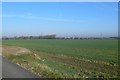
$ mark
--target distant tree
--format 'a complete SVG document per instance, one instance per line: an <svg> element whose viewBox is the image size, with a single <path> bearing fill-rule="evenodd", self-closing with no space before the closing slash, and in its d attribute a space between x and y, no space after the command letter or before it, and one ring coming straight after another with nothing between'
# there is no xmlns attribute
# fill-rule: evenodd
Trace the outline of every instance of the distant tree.
<svg viewBox="0 0 120 80"><path fill-rule="evenodd" d="M33 36L28 37L31 39L33 39Z"/></svg>
<svg viewBox="0 0 120 80"><path fill-rule="evenodd" d="M45 38L43 39L55 39L56 37L56 35L47 35L43 37Z"/></svg>
<svg viewBox="0 0 120 80"><path fill-rule="evenodd" d="M77 37L73 38L76 39L80 39Z"/></svg>

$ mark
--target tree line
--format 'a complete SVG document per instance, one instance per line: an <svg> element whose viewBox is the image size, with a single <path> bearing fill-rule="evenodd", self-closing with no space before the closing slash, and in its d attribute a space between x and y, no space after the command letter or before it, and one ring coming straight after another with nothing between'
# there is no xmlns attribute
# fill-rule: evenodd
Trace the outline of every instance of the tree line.
<svg viewBox="0 0 120 80"><path fill-rule="evenodd" d="M10 37L2 37L3 40L16 39L55 39L56 37L56 35L45 35L43 36L22 36L16 37L18 36Z"/></svg>
<svg viewBox="0 0 120 80"><path fill-rule="evenodd" d="M49 35L35 36L22 36L16 37L18 36L10 37L2 37L2 40L9 40L13 39L11 40L15 39L13 40L20 39L110 39L108 38L114 39L118 39L118 37L104 37L100 38L96 37L92 38L94 37L85 38L73 37L68 37L70 38L66 37L56 37L56 35L54 33L53 35Z"/></svg>

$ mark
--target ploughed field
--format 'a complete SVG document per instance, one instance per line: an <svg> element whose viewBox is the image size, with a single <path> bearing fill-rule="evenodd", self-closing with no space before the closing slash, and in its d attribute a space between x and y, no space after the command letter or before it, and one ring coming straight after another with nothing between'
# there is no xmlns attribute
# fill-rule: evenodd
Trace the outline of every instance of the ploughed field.
<svg viewBox="0 0 120 80"><path fill-rule="evenodd" d="M99 78L97 77L104 78L111 78L109 77L116 78L118 75L118 41L114 39L94 39L96 40L90 39L77 40L59 39L43 39L39 40L4 40L2 41L3 49L3 56L11 60L15 63L27 69L32 71L37 74L43 76L41 77L58 78L66 78L64 77L71 78L95 78L93 77ZM27 51L28 52L23 51L22 54L14 54L17 49L18 51L18 47L22 49Z"/></svg>

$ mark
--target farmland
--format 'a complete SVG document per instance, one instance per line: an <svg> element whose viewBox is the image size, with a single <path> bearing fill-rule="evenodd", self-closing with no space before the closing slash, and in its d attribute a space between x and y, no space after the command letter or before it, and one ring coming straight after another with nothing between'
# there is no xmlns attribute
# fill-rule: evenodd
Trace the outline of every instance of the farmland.
<svg viewBox="0 0 120 80"><path fill-rule="evenodd" d="M42 76L43 77L47 77L51 78L52 77L63 78L67 77L68 78L86 78L103 77L107 77L105 78L112 77L117 77L118 61L118 41L114 39L94 39L96 40L91 39L87 40L88 39L78 40L80 39L76 40L58 39L49 39L31 40L26 40L20 39L22 40L3 40L2 42L3 48L8 48L12 46L21 47L30 50L30 53L26 54L21 54L15 55L7 53L4 50L3 52L3 56L17 64L27 69L32 71L37 74Z"/></svg>

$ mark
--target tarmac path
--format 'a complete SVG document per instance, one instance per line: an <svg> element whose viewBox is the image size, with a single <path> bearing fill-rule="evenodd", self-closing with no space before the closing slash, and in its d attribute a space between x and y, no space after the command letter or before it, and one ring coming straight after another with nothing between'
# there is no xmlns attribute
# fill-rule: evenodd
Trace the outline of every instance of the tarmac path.
<svg viewBox="0 0 120 80"><path fill-rule="evenodd" d="M36 75L33 73L15 64L10 61L5 59L5 58L2 57L2 78L40 78L40 76Z"/></svg>

